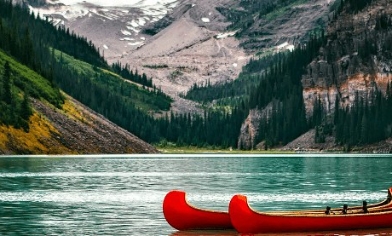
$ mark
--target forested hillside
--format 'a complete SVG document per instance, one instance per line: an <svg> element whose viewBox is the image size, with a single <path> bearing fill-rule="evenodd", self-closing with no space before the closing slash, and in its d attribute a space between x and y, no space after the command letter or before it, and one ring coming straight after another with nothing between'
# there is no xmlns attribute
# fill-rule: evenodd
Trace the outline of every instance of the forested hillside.
<svg viewBox="0 0 392 236"><path fill-rule="evenodd" d="M308 52L303 54L306 58L296 53L297 49L291 53L294 60L276 61L265 74L258 87L250 96L250 108L264 109L269 102L279 101L272 110L272 115L261 120L259 128L259 134L257 142L265 141L265 148L271 145L284 145L309 129L315 128L315 135L314 142L319 143L325 142L327 136L333 136L336 144L349 151L352 147L375 143L391 137L392 109L391 104L390 81L387 75L383 81L383 85L377 83L377 73L389 73L390 57L389 46L391 30L389 18L377 8L386 1L348 1L341 1L329 25L326 34L319 37L317 41L311 39L307 46ZM351 90L347 98L344 91L346 82L364 74L370 78L362 80L374 85L363 90L360 86ZM362 22L355 22L361 12L377 10L373 27L366 28ZM309 90L304 96L307 100L307 109L303 108L304 100L294 106L293 101L302 100L303 92L312 87L316 94L311 105L308 99ZM339 91L334 97L320 93L320 85L326 83L335 88ZM292 89L296 87L284 81L284 78L296 79L299 89L297 93L293 93L284 87ZM286 68L286 62L298 75L288 73L279 68ZM327 70L318 68L328 68L324 63L332 65ZM298 94L286 100L292 94ZM267 81L275 81L272 85ZM268 96L276 91L276 95ZM301 131L294 135L295 130ZM379 64L384 67L380 70ZM318 67L314 66L318 63Z"/></svg>
<svg viewBox="0 0 392 236"><path fill-rule="evenodd" d="M54 95L49 95L45 92L37 91L36 86L27 86L25 81L17 78L13 79L20 89L34 98L43 98L57 107L61 107L64 101L60 93L60 88L86 105L103 114L111 120L125 128L148 140L149 128L139 124L154 120L149 113L164 111L170 108L171 99L152 85L151 80L144 75L140 75L136 72L129 71L127 65L123 66L119 63L112 66L108 65L93 44L82 37L76 35L63 28L56 28L47 20L31 14L26 6L14 5L10 1L0 0L0 48L10 55L40 74L52 88ZM9 64L4 61L0 68L4 68L3 93L5 111L7 107L19 107L23 105L13 106L8 94L10 93L8 78L9 78ZM17 122L16 127L23 126L28 130L24 121L16 121L12 118L13 114L5 115L11 112L6 112L3 116L3 123ZM18 94L17 89L12 94ZM19 101L15 98L15 102Z"/></svg>
<svg viewBox="0 0 392 236"><path fill-rule="evenodd" d="M48 80L0 50L0 64L5 66L0 68L0 104L1 108L0 119L0 154L57 154L112 153L156 153L155 149L134 136L102 118L69 97L60 92L58 88L50 84ZM56 109L56 102L50 105L49 101L56 101L57 99L61 101L61 105Z"/></svg>

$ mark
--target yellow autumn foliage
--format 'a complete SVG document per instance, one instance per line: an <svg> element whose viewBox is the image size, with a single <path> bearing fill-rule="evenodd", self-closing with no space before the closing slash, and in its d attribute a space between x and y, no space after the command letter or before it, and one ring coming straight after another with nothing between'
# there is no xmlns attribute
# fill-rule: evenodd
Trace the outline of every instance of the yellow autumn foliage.
<svg viewBox="0 0 392 236"><path fill-rule="evenodd" d="M15 147L23 153L45 154L74 153L56 140L56 135L58 132L50 123L50 122L35 112L30 118L30 129L28 133L24 132L23 129L16 129L10 126L0 125L0 149L4 150L8 150L7 146L11 146Z"/></svg>
<svg viewBox="0 0 392 236"><path fill-rule="evenodd" d="M66 99L63 105L62 109L64 113L65 114L70 118L86 123L88 123L88 119L85 115L73 102L68 99Z"/></svg>

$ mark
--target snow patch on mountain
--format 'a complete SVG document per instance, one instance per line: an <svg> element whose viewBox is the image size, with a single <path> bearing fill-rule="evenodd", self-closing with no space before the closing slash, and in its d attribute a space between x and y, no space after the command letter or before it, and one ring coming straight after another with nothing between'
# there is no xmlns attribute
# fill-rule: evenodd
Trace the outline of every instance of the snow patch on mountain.
<svg viewBox="0 0 392 236"><path fill-rule="evenodd" d="M118 0L114 1L102 0L93 0L88 1L82 0L53 0L51 1L47 1L53 3L53 4L60 3L67 5L72 5L84 3L87 3L99 6L106 7L140 7L159 5L165 5L169 3L173 3L177 1L178 0Z"/></svg>
<svg viewBox="0 0 392 236"><path fill-rule="evenodd" d="M119 57L128 51L140 47L144 42L148 36L140 34L142 27L149 23L158 21L162 18L170 11L176 7L180 0L118 0L114 1L102 0L47 0L45 6L35 7L30 6L30 10L43 18L47 18L55 25L62 25L81 35L93 40L95 45L99 46L104 53L106 58L112 58Z"/></svg>
<svg viewBox="0 0 392 236"><path fill-rule="evenodd" d="M122 16L112 10L119 9L122 14L128 14L131 12L129 8L136 9L140 9L143 13L144 17L137 20L139 25L144 25L151 18L145 16L152 16L152 18L158 20L167 14L168 10L174 8L177 4L177 0L138 0L134 1L124 0L117 1L97 0L92 1L76 0L56 0L52 1L47 1L47 6L39 8L29 7L34 13L46 16L53 14L59 14L67 19L71 19L85 16L86 15L92 16L91 13L97 14L112 20Z"/></svg>
<svg viewBox="0 0 392 236"><path fill-rule="evenodd" d="M275 48L277 52L285 51L286 50L293 51L295 48L296 47L292 44L287 43L289 42L285 42L277 46L275 47L277 48Z"/></svg>

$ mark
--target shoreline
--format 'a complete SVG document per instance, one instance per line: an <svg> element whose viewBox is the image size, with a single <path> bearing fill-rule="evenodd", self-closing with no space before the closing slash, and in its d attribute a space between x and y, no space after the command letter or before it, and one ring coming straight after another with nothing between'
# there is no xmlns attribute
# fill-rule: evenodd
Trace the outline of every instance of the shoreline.
<svg viewBox="0 0 392 236"><path fill-rule="evenodd" d="M72 155L4 155L0 155L0 159L11 158L76 158L86 158L97 159L104 158L125 159L129 158L150 159L156 159L160 158L165 159L171 158L175 159L188 158L392 158L392 154L380 154L358 153L289 153L291 154L285 153L165 153L163 154L94 154Z"/></svg>
<svg viewBox="0 0 392 236"><path fill-rule="evenodd" d="M299 149L295 150L287 149L282 149L276 148L278 149L262 150L249 150L227 149L201 148L183 146L185 147L162 147L154 146L161 154L266 154L270 155L273 154L280 155L287 154L285 155L296 154L346 154L392 154L392 153L388 152L380 151L379 152L374 150L370 151L363 151L356 149L348 152L343 150L337 149L331 150L325 149L321 150L315 149Z"/></svg>

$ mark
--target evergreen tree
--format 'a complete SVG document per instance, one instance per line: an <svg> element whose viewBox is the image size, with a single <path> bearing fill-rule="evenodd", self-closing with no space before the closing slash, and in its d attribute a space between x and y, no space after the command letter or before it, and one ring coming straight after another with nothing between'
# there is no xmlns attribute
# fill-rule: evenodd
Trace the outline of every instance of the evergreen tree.
<svg viewBox="0 0 392 236"><path fill-rule="evenodd" d="M3 101L7 103L5 104L11 105L12 103L12 87L11 72L11 68L9 62L7 61L4 66L3 83Z"/></svg>
<svg viewBox="0 0 392 236"><path fill-rule="evenodd" d="M27 93L25 93L21 104L20 106L20 110L19 114L17 127L20 126L25 132L29 132L30 127L29 126L29 119L32 114L32 110L29 102L29 98Z"/></svg>

